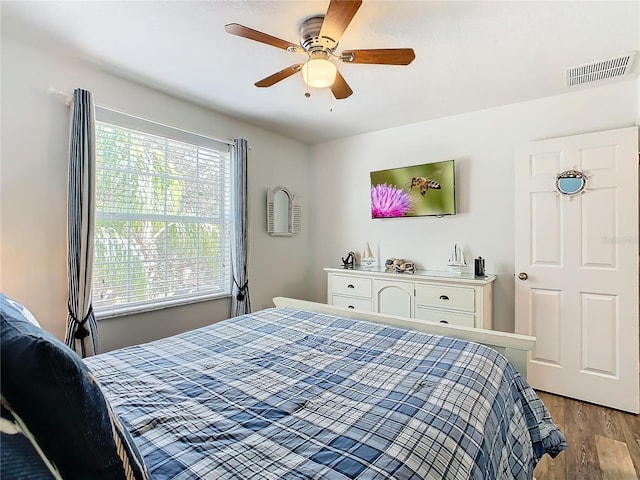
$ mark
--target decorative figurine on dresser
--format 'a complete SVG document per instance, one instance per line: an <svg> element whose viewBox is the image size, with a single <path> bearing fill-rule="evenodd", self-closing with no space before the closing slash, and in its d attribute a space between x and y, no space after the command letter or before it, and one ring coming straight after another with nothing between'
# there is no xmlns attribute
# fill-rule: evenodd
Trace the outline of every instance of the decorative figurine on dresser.
<svg viewBox="0 0 640 480"><path fill-rule="evenodd" d="M328 267L324 269L328 273L327 290L327 303L366 312L374 312L410 318L414 320L446 323L468 327L491 329L493 322L492 294L495 275L476 276L473 272L433 271L416 269L413 262L403 259L388 259L384 266L364 268L359 265L349 269ZM397 271L393 260L399 260L398 266L406 266L408 274Z"/></svg>
<svg viewBox="0 0 640 480"><path fill-rule="evenodd" d="M344 270L345 269L353 269L355 264L355 254L353 251L349 251L346 258L342 257L341 258Z"/></svg>
<svg viewBox="0 0 640 480"><path fill-rule="evenodd" d="M370 268L375 266L376 260L371 250L369 243L367 242L362 254L360 262L363 268Z"/></svg>
<svg viewBox="0 0 640 480"><path fill-rule="evenodd" d="M448 260L447 265L455 272L461 273L467 266L462 249L460 248L458 244L455 244L452 252Z"/></svg>
<svg viewBox="0 0 640 480"><path fill-rule="evenodd" d="M386 259L385 265L386 269L395 271L397 273L415 273L416 269L415 263L411 260L394 258Z"/></svg>

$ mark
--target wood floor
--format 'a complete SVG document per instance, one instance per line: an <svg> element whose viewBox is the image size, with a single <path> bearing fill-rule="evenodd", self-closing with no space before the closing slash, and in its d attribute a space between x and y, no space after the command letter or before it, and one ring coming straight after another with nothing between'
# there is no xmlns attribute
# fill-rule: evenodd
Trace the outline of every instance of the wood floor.
<svg viewBox="0 0 640 480"><path fill-rule="evenodd" d="M640 415L635 415L543 392L538 393L567 440L567 449L552 460L547 454L538 465L534 473L536 480L640 480Z"/></svg>

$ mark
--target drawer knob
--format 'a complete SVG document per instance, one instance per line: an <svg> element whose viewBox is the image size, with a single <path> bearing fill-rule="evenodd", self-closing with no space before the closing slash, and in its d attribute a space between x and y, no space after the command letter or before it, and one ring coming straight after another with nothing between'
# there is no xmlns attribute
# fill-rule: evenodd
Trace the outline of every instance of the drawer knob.
<svg viewBox="0 0 640 480"><path fill-rule="evenodd" d="M351 309L355 309L355 307L351 305L349 305L348 308Z"/></svg>
<svg viewBox="0 0 640 480"><path fill-rule="evenodd" d="M448 324L449 322L445 320L441 320L440 323Z"/></svg>
<svg viewBox="0 0 640 480"><path fill-rule="evenodd" d="M449 300L449 297L446 295L441 295L439 298L439 299L444 300Z"/></svg>
<svg viewBox="0 0 640 480"><path fill-rule="evenodd" d="M355 288L353 284L349 284L348 286L347 284L347 288L355 289L353 288Z"/></svg>

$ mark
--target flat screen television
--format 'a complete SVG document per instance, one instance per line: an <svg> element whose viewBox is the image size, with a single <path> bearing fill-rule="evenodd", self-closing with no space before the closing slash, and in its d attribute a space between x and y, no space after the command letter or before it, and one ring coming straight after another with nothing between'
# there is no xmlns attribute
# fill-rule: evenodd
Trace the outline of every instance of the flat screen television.
<svg viewBox="0 0 640 480"><path fill-rule="evenodd" d="M371 218L388 218L428 216L456 215L455 183L455 160L437 162L370 172L371 184Z"/></svg>

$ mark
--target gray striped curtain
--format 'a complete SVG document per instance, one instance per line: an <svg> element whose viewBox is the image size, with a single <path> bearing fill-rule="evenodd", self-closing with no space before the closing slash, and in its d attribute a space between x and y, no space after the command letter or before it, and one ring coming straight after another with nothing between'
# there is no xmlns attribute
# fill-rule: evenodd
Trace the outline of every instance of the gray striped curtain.
<svg viewBox="0 0 640 480"><path fill-rule="evenodd" d="M248 216L247 193L247 139L234 139L232 170L232 211L233 219L231 253L232 253L232 269L233 277L231 311L231 315L236 316L251 312L249 289L248 270Z"/></svg>
<svg viewBox="0 0 640 480"><path fill-rule="evenodd" d="M97 325L91 303L92 274L93 266L95 215L95 165L96 161L95 142L95 110L92 95L89 91L75 88L73 97L70 142L68 190L68 277L69 287L68 312L65 343L84 358L97 353Z"/></svg>

